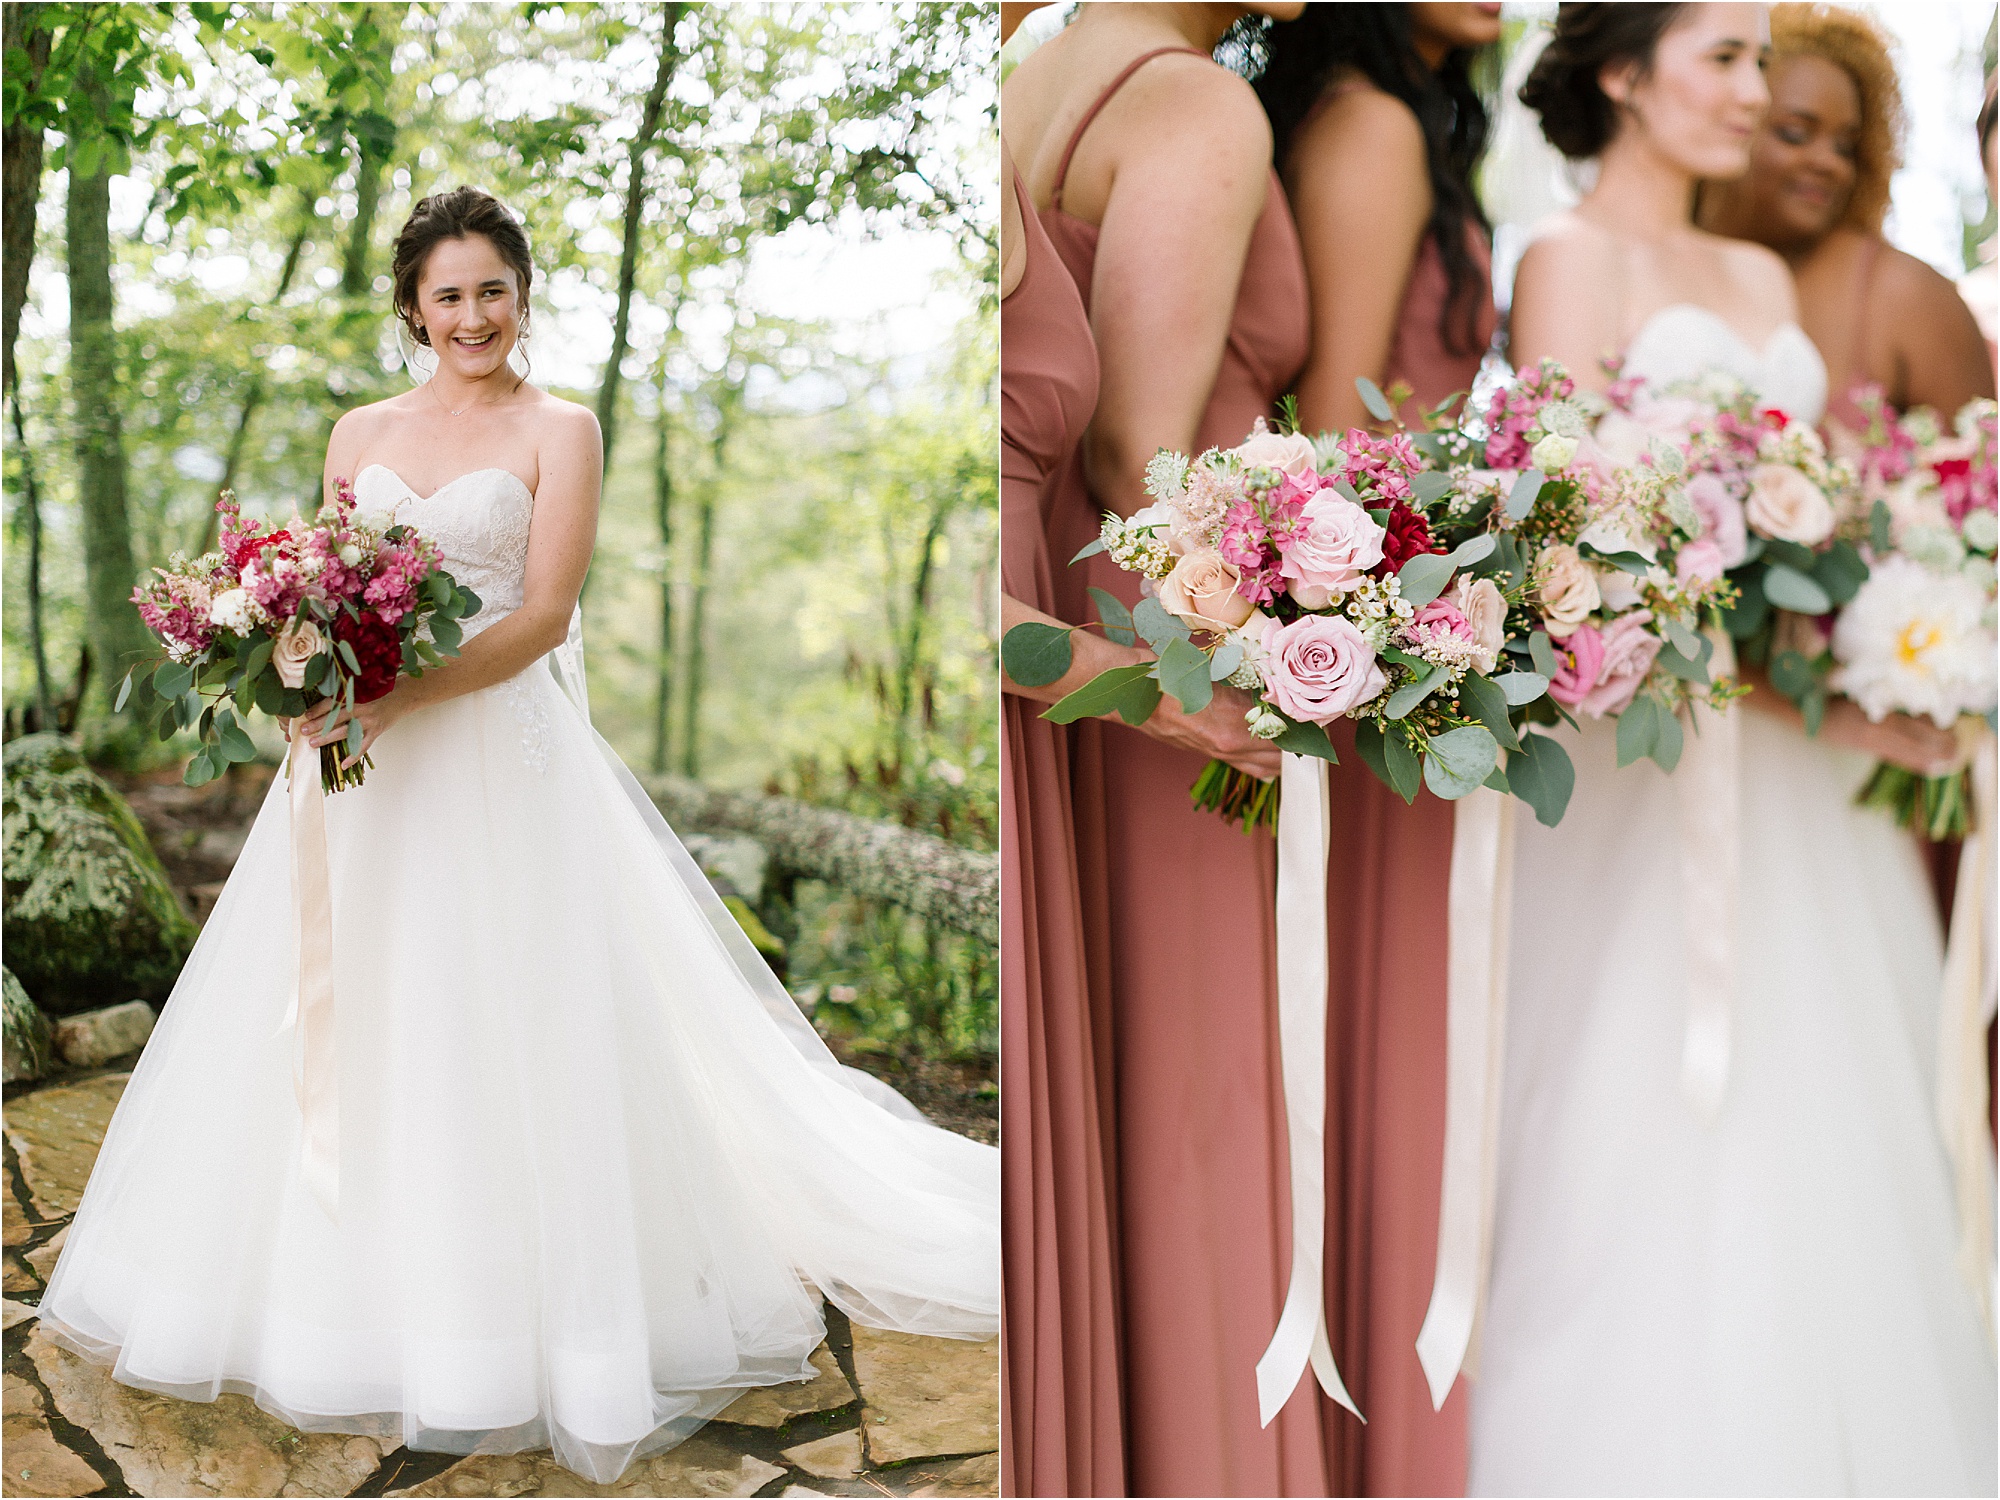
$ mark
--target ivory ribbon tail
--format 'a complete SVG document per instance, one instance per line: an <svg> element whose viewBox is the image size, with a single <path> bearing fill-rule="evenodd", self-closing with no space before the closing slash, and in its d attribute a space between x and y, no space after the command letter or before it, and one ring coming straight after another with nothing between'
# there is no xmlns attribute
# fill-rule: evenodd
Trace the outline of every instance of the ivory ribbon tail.
<svg viewBox="0 0 2000 1500"><path fill-rule="evenodd" d="M1482 787L1456 803L1448 901L1447 1082L1446 1131L1441 1177L1438 1240L1433 1293L1415 1345L1436 1409L1441 1409L1460 1373L1472 1374L1490 1257L1509 956L1515 803L1510 795Z"/></svg>
<svg viewBox="0 0 2000 1500"><path fill-rule="evenodd" d="M1309 1362L1325 1394L1360 1418L1336 1366L1326 1328L1322 1269L1325 1237L1324 1150L1328 954L1327 931L1327 868L1330 840L1327 764L1318 757L1283 754L1278 837L1277 944L1280 1041L1290 1167L1292 1250L1290 1282L1277 1328L1256 1368L1261 1424L1268 1426L1296 1390Z"/></svg>
<svg viewBox="0 0 2000 1500"><path fill-rule="evenodd" d="M292 875L299 982L294 1000L293 1077L301 1118L301 1168L306 1186L331 1219L338 1220L338 1088L333 975L333 931L325 806L318 752L301 733L293 735L288 776L292 839Z"/></svg>
<svg viewBox="0 0 2000 1500"><path fill-rule="evenodd" d="M1740 716L1732 705L1718 713L1702 704L1691 707L1691 729L1673 777L1679 833L1688 998L1681 1081L1684 1093L1703 1121L1713 1122L1722 1108L1730 1068L1736 968L1740 849L1738 838ZM1711 677L1735 673L1734 649L1727 634L1712 629L1706 633L1715 644L1710 666Z"/></svg>

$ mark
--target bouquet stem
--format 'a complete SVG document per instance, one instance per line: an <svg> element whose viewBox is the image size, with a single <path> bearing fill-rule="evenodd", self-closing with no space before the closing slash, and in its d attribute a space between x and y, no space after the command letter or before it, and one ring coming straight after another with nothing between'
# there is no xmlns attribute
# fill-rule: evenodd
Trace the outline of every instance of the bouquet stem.
<svg viewBox="0 0 2000 1500"><path fill-rule="evenodd" d="M330 794L363 784L366 771L372 767L372 757L365 756L353 765L343 768L341 763L345 749L344 743L338 742L319 747L323 791Z"/></svg>
<svg viewBox="0 0 2000 1500"><path fill-rule="evenodd" d="M1937 843L1963 838L1970 829L1969 780L1965 769L1941 777L1922 777L1911 771L1885 762L1877 765L1855 798L1857 805L1887 810L1896 822Z"/></svg>
<svg viewBox="0 0 2000 1500"><path fill-rule="evenodd" d="M1247 835L1261 826L1276 831L1280 795L1278 780L1263 781L1220 761L1211 760L1199 775L1190 792L1192 803L1198 808L1214 811L1226 819L1237 822Z"/></svg>

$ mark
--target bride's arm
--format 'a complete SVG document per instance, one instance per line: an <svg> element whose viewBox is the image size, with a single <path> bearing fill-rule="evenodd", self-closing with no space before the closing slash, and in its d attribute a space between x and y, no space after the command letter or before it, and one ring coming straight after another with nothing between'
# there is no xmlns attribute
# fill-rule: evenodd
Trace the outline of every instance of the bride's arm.
<svg viewBox="0 0 2000 1500"><path fill-rule="evenodd" d="M1516 275L1508 320L1508 359L1517 370L1529 370L1545 357L1561 361L1579 388L1602 392L1610 381L1602 361L1621 347L1618 296L1621 279L1617 247L1597 229L1572 217L1528 246Z"/></svg>
<svg viewBox="0 0 2000 1500"><path fill-rule="evenodd" d="M390 694L356 708L353 717L363 725L362 756L383 732L406 713L505 681L564 642L594 548L602 478L601 440L596 419L588 410L562 402L537 458L540 471L530 532L521 607L465 644L459 655L417 677L400 676ZM345 716L328 721L333 704L304 716L295 727L317 745L332 743L346 735ZM333 471L340 444L329 447L329 471Z"/></svg>

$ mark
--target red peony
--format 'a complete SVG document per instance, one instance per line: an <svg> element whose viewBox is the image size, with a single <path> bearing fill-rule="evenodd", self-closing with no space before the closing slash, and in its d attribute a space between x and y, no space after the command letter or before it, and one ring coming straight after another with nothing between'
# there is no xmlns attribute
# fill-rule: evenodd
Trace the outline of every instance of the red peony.
<svg viewBox="0 0 2000 1500"><path fill-rule="evenodd" d="M1380 564L1369 570L1373 576L1384 577L1397 573L1410 558L1423 553L1441 553L1446 549L1432 537L1425 518L1401 500L1394 500L1390 502L1383 543L1383 558Z"/></svg>
<svg viewBox="0 0 2000 1500"><path fill-rule="evenodd" d="M353 651L360 668L356 686L356 703L366 703L385 696L394 688L401 665L401 641L397 627L384 623L374 612L364 612L359 620L350 619L344 611L336 614L331 628L335 639L346 642Z"/></svg>

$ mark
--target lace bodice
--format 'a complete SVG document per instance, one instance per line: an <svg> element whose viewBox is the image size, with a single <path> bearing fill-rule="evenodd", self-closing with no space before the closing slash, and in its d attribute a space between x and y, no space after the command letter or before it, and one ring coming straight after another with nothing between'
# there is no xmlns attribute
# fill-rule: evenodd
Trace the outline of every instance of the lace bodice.
<svg viewBox="0 0 2000 1500"><path fill-rule="evenodd" d="M1827 373L1818 349L1796 323L1787 322L1773 332L1759 351L1717 314L1705 307L1683 303L1665 307L1649 318L1628 345L1622 373L1662 385L1718 370L1742 380L1766 402L1801 420L1816 424L1823 414L1827 396Z"/></svg>
<svg viewBox="0 0 2000 1500"><path fill-rule="evenodd" d="M482 609L464 622L464 636L471 638L518 609L523 601L525 567L534 497L520 478L502 467L475 470L448 481L429 496L419 496L393 470L377 463L361 469L354 482L358 511L371 517L386 516L415 527L439 546L447 572L481 597Z"/></svg>

